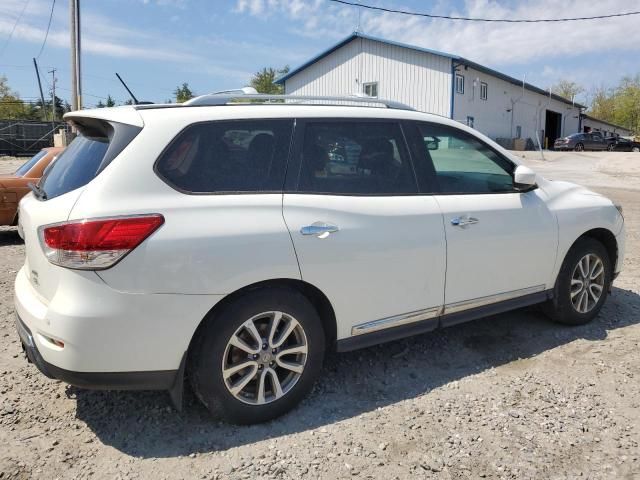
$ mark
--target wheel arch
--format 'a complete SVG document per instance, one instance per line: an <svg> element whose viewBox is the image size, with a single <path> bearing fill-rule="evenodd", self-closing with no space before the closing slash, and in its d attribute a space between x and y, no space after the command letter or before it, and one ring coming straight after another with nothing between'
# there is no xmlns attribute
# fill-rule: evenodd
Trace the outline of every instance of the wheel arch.
<svg viewBox="0 0 640 480"><path fill-rule="evenodd" d="M572 244L568 251L568 253L578 241L583 238L591 238L600 242L606 249L611 262L612 274L615 269L618 257L618 244L615 235L608 228L596 228L589 230L578 237Z"/></svg>
<svg viewBox="0 0 640 480"><path fill-rule="evenodd" d="M280 279L273 279L259 282L245 286L227 295L213 306L202 319L195 330L189 343L188 352L192 350L192 346L198 337L198 333L203 327L207 319L214 316L228 305L245 295L251 292L267 288L282 287L291 289L297 291L303 295L309 300L316 310L321 320L325 335L326 345L327 349L334 349L337 336L337 326L335 312L331 303L325 294L315 286L301 280L286 278Z"/></svg>

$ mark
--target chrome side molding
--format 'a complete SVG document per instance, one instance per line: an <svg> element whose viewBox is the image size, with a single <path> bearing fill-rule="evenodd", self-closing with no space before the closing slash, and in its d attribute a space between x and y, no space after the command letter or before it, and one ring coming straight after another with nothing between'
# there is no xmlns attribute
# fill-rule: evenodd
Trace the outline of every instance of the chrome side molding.
<svg viewBox="0 0 640 480"><path fill-rule="evenodd" d="M545 291L545 285L539 285L530 287L464 301L448 304L438 307L434 307L376 320L356 325L352 327L351 335L355 336L413 323L441 316L505 301L528 295Z"/></svg>
<svg viewBox="0 0 640 480"><path fill-rule="evenodd" d="M375 332L381 330L434 318L440 315L442 311L442 307L434 307L399 315L380 319L353 326L351 331L352 336Z"/></svg>
<svg viewBox="0 0 640 480"><path fill-rule="evenodd" d="M448 304L445 305L444 310L444 314L448 314L483 306L508 300L535 293L541 292L545 290L545 285L539 285L531 287L505 292L494 295Z"/></svg>

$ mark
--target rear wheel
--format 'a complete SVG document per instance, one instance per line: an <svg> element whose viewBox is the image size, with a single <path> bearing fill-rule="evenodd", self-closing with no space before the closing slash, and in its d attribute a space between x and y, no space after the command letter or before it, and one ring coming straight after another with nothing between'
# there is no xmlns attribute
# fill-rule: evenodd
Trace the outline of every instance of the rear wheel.
<svg viewBox="0 0 640 480"><path fill-rule="evenodd" d="M640 152L640 147L633 147L632 150L632 152L636 152L636 153Z"/></svg>
<svg viewBox="0 0 640 480"><path fill-rule="evenodd" d="M584 150L584 145L581 143L575 144L574 151L579 152L585 151Z"/></svg>
<svg viewBox="0 0 640 480"><path fill-rule="evenodd" d="M311 303L299 292L285 288L269 288L249 293L239 298L208 319L200 330L190 353L189 376L196 395L214 415L234 423L245 424L263 422L284 414L295 406L311 389L322 368L325 344L324 334L318 314Z"/></svg>
<svg viewBox="0 0 640 480"><path fill-rule="evenodd" d="M607 147L607 151L611 151L610 152L614 150L614 145L612 144L608 144Z"/></svg>
<svg viewBox="0 0 640 480"><path fill-rule="evenodd" d="M567 254L558 276L554 293L556 297L546 305L547 314L554 320L569 325L580 325L588 323L597 316L606 299L607 292L612 280L612 271L611 262L607 251L601 243L594 239L586 237L578 240Z"/></svg>

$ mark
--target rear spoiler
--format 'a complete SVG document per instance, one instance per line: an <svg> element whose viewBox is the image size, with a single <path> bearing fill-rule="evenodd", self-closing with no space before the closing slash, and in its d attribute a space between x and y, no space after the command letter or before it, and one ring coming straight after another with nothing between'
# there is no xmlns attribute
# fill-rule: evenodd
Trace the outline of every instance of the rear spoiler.
<svg viewBox="0 0 640 480"><path fill-rule="evenodd" d="M144 122L139 112L132 106L122 106L118 107L104 108L96 109L82 110L70 112L64 115L64 120L81 123L82 119L86 119L88 118L110 122L108 123L115 122L135 126L140 128L144 127Z"/></svg>

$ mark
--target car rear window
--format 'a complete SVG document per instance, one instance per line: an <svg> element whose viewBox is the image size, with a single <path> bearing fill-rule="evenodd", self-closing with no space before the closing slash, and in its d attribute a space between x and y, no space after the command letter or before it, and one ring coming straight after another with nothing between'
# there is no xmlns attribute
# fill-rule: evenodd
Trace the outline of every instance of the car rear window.
<svg viewBox="0 0 640 480"><path fill-rule="evenodd" d="M36 164L42 158L47 155L47 150L42 150L39 152L16 170L15 175L21 177L28 173Z"/></svg>
<svg viewBox="0 0 640 480"><path fill-rule="evenodd" d="M80 135L73 140L48 171L39 185L48 199L56 197L86 185L89 181L95 177L109 147L109 139L105 137L92 137Z"/></svg>
<svg viewBox="0 0 640 480"><path fill-rule="evenodd" d="M218 121L193 124L181 132L160 157L156 164L156 173L169 185L185 193L266 192L281 191L283 186L287 159L291 140L293 120L275 120L252 120Z"/></svg>
<svg viewBox="0 0 640 480"><path fill-rule="evenodd" d="M142 127L114 121L85 117L79 114L66 119L71 122L79 134L53 163L48 166L38 186L41 193L40 200L46 200L59 196L84 186L96 176L129 145L142 129Z"/></svg>

